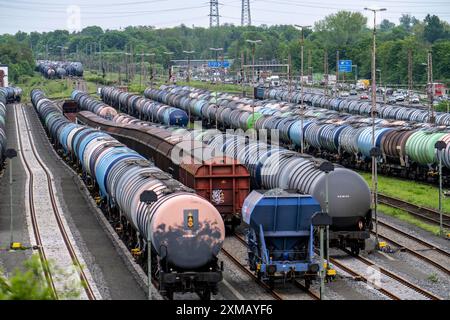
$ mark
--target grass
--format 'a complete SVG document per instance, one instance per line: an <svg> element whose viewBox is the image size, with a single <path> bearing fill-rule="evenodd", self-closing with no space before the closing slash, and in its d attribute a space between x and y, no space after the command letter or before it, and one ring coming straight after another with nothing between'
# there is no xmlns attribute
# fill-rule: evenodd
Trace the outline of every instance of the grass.
<svg viewBox="0 0 450 320"><path fill-rule="evenodd" d="M439 189L436 187L428 184L410 180L406 180L378 175L378 190L379 192L414 204L420 206L431 208L438 209L439 193ZM444 196L443 198L442 204L444 213L450 213L450 203ZM371 187L371 173L363 172L358 172L367 182Z"/></svg>
<svg viewBox="0 0 450 320"><path fill-rule="evenodd" d="M384 194L415 204L415 205L438 209L438 204L439 190L438 188L428 184L414 181L388 177L380 175L378 175L378 191ZM379 204L378 207L380 211L388 215L416 226L435 235L439 235L439 226L427 223L419 219L405 211L381 204ZM367 182L371 187L371 174L366 172L358 172ZM443 197L443 211L449 213L450 211L450 203Z"/></svg>
<svg viewBox="0 0 450 320"><path fill-rule="evenodd" d="M235 94L242 93L242 86L234 84L223 84L191 80L189 83L184 80L177 80L176 84L182 86L188 85L196 88L214 91L226 92ZM118 73L105 73L105 79L103 79L101 74L96 70L84 71L84 78L88 81L109 85L118 84ZM142 86L141 84L139 72L129 84L129 91L132 92L142 94L147 87L149 82L145 83L144 79L142 79ZM158 87L166 82L167 78L160 79L156 78L154 87ZM253 88L246 86L244 89L247 96L252 97L253 95ZM122 81L125 85L125 74L121 74Z"/></svg>
<svg viewBox="0 0 450 320"><path fill-rule="evenodd" d="M378 210L388 215L398 219L405 222L409 223L418 227L435 235L439 235L439 226L435 225L429 224L415 217L403 210L398 209L387 206L382 204L378 204Z"/></svg>
<svg viewBox="0 0 450 320"><path fill-rule="evenodd" d="M437 283L439 281L438 277L436 273L433 273L427 277L428 280L434 283Z"/></svg>
<svg viewBox="0 0 450 320"><path fill-rule="evenodd" d="M42 76L36 72L32 77L28 76L22 77L18 83L18 86L23 89L22 101L26 102L30 102L30 94L33 89L38 88L43 90L46 94L48 98L69 98L71 94L75 87L75 83L71 80L67 79L47 79ZM97 87L95 83L87 81L88 91L91 92L95 92Z"/></svg>

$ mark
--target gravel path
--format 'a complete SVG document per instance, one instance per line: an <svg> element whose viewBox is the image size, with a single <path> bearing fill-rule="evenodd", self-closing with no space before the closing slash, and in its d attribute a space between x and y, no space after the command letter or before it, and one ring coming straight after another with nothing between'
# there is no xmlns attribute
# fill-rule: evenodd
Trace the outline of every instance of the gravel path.
<svg viewBox="0 0 450 320"><path fill-rule="evenodd" d="M23 165L25 168L25 158L31 172L26 171L27 177L26 186L31 183L31 174L33 178L32 184L33 200L33 204L41 241L47 258L52 266L61 273L56 276L53 273L52 276L58 296L63 296L67 288L76 288L79 281L79 276L76 267L68 250L57 220L56 215L60 215L63 225L64 231L72 245L82 267L86 265L75 242L62 212L59 198L56 194L57 207L59 212L54 212L48 184L48 178L45 172L50 172L51 187L55 189L53 176L48 168L40 163L41 159L33 151L34 139L33 134L27 134L30 130L29 125L22 108L21 104L14 105L16 119L16 125L17 133L21 142L21 148L18 153ZM101 296L96 286L88 269L87 268L84 272L96 298L99 299ZM32 240L34 235L31 219L31 206L26 206L27 223ZM80 299L88 299L85 291L79 287ZM29 193L25 191L25 203L29 203ZM31 242L37 244L36 239Z"/></svg>
<svg viewBox="0 0 450 320"><path fill-rule="evenodd" d="M378 265L388 270L393 271L389 268L385 268L386 266L378 261L374 261L376 265L370 266L356 258L350 256L345 253L340 254L333 254L332 256L335 260L368 280L368 286L372 286L374 289L381 288L393 294L403 300L421 300L428 299L423 295L379 271ZM371 261L375 255L371 255ZM395 273L398 274L397 269Z"/></svg>

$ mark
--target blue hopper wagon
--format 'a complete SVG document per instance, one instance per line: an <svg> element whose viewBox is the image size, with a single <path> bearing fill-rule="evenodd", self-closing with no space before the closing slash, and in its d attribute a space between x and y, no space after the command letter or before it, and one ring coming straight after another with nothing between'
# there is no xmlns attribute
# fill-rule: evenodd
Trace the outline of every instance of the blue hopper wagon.
<svg viewBox="0 0 450 320"><path fill-rule="evenodd" d="M249 262L251 270L255 272L259 279L267 282L269 286L273 288L276 279L290 279L303 278L307 289L311 283L318 275L320 264L318 260L314 255L313 242L314 236L312 222L312 216L322 210L319 204L312 196L282 191L265 191L253 190L243 203L242 218L248 227L247 237Z"/></svg>

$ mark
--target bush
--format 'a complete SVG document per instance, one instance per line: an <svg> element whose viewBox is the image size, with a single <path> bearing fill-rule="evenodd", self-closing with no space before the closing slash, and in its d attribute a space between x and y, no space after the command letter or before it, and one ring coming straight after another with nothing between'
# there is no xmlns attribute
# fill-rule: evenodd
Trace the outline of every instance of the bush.
<svg viewBox="0 0 450 320"><path fill-rule="evenodd" d="M36 254L24 262L22 270L16 269L9 278L0 271L0 300L54 300L55 298L51 288L50 288L44 275L41 262L39 256ZM59 294L58 292L59 298L68 299L75 299L79 297L81 285L81 280L77 283L73 283L69 286L65 288L65 292ZM62 271L54 268L50 262L48 265L53 279L66 279L72 275L74 271L71 274L65 271Z"/></svg>
<svg viewBox="0 0 450 320"><path fill-rule="evenodd" d="M435 110L439 112L447 112L448 109L450 109L450 101L446 100L447 101L443 101L439 102L437 106L435 106Z"/></svg>

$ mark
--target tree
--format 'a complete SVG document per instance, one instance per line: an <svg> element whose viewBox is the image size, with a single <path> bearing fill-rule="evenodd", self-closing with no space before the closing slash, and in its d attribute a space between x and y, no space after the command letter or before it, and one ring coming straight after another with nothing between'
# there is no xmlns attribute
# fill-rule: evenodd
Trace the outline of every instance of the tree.
<svg viewBox="0 0 450 320"><path fill-rule="evenodd" d="M380 24L380 30L384 32L386 32L392 30L395 26L395 24L386 19L384 19Z"/></svg>
<svg viewBox="0 0 450 320"><path fill-rule="evenodd" d="M97 26L91 26L84 28L80 33L81 35L88 36L98 39L102 34L103 36L103 30L101 27Z"/></svg>
<svg viewBox="0 0 450 320"><path fill-rule="evenodd" d="M435 72L434 75L436 79L444 79L449 78L450 63L450 40L439 40L434 43L432 47L433 57L433 68Z"/></svg>
<svg viewBox="0 0 450 320"><path fill-rule="evenodd" d="M435 15L430 16L429 14L425 17L424 22L425 23L424 30L424 37L428 42L433 43L437 40L440 39L444 39L448 38L449 34L448 33L445 29L445 26L443 22Z"/></svg>
<svg viewBox="0 0 450 320"><path fill-rule="evenodd" d="M367 18L360 13L356 12L340 11L338 13L330 15L315 24L315 28L318 40L328 44L329 47L334 48L344 48L355 44L365 30L367 22Z"/></svg>
<svg viewBox="0 0 450 320"><path fill-rule="evenodd" d="M413 26L419 23L419 20L415 18L415 17L408 14L402 14L402 15L399 20L400 22L400 26L404 28L406 31L411 32Z"/></svg>
<svg viewBox="0 0 450 320"><path fill-rule="evenodd" d="M9 69L9 78L11 82L18 82L19 76L28 75L32 75L34 63L31 50L26 42L22 43L17 41L15 37L9 36L0 37L0 62L8 65Z"/></svg>

